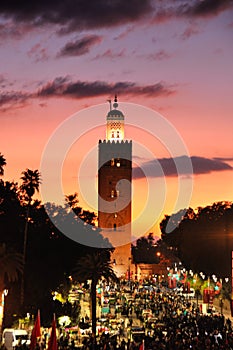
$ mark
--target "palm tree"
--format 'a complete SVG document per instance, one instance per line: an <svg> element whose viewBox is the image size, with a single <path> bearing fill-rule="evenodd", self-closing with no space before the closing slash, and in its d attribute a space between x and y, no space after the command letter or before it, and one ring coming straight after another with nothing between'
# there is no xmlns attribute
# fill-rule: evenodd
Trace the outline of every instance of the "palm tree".
<svg viewBox="0 0 233 350"><path fill-rule="evenodd" d="M26 169L26 170L22 172L22 174L21 178L22 182L21 189L25 196L25 198L29 203L30 204L32 200L33 194L34 196L35 191L39 192L39 186L41 182L41 176L38 170L34 170Z"/></svg>
<svg viewBox="0 0 233 350"><path fill-rule="evenodd" d="M111 264L109 251L103 250L98 250L92 254L88 254L80 258L75 267L74 272L74 277L77 281L82 282L86 282L91 279L91 301L92 323L92 333L95 338L96 334L96 287L99 280L103 277L107 281L112 281L116 283L119 281L117 277L112 268Z"/></svg>
<svg viewBox="0 0 233 350"><path fill-rule="evenodd" d="M5 283L6 279L9 282L13 282L17 280L19 275L23 272L23 263L22 254L17 253L13 252L7 252L5 243L0 243L0 296L2 308L2 312L0 314L0 335L2 331L2 327L4 312L4 295Z"/></svg>
<svg viewBox="0 0 233 350"><path fill-rule="evenodd" d="M26 169L26 171L23 171L21 176L22 184L20 187L22 193L27 204L26 220L24 232L23 249L23 270L21 284L21 296L20 301L22 306L24 303L24 284L25 274L26 252L27 245L28 225L29 217L31 202L32 202L32 198L36 191L39 192L39 186L41 182L41 176L38 170L34 170Z"/></svg>
<svg viewBox="0 0 233 350"><path fill-rule="evenodd" d="M2 154L0 152L0 176L3 176L4 174L4 167L6 164L6 160Z"/></svg>

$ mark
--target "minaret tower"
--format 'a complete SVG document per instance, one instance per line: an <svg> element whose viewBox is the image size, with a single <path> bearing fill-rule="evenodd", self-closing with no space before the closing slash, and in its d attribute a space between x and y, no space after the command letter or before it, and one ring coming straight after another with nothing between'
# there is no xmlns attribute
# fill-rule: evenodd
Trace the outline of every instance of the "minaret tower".
<svg viewBox="0 0 233 350"><path fill-rule="evenodd" d="M124 139L124 116L122 112L118 110L117 109L118 105L117 100L117 96L115 95L114 103L113 105L114 109L112 111L111 104L110 105L110 111L107 116L106 139L108 141L123 141Z"/></svg>
<svg viewBox="0 0 233 350"><path fill-rule="evenodd" d="M106 122L106 140L99 140L98 194L98 220L99 227L103 229L102 232L103 236L108 238L115 250L112 257L115 263L115 269L118 275L123 275L128 271L131 257L131 198L132 176L132 141L124 140L124 115L118 108L117 95L115 97L112 110L110 101L110 110L107 115Z"/></svg>

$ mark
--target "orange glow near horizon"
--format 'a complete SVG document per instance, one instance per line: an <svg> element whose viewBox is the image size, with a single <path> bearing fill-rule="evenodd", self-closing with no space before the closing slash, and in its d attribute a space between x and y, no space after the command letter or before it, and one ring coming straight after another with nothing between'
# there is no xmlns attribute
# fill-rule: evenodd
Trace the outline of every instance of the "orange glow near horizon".
<svg viewBox="0 0 233 350"><path fill-rule="evenodd" d="M102 125L89 130L80 137L69 149L64 160L62 171L62 183L64 195L78 192L81 207L97 212L97 205L98 139L105 139L107 107L106 103L101 114L98 114L98 119ZM55 118L48 118L48 123L44 124L39 121L40 110L29 108L28 113L34 113L35 123L33 133L27 122L26 115L16 131L13 127L14 119L7 124L12 124L7 134L3 135L2 142L3 146L1 151L7 161L4 179L20 181L21 172L27 168L38 169L44 147L55 129L63 121L67 111L65 106L59 105L60 111ZM132 233L135 237L151 232L159 236L159 223L165 214L172 215L178 189L177 177L168 177L164 179L157 178L155 184L159 190L165 185L166 196L164 202L161 193L157 193L155 188L154 205L143 216L143 221L140 221L140 217L146 205L148 198L148 180L144 178L133 180L133 197L132 218L137 223ZM231 201L233 197L232 170L211 172L194 176L194 186L189 206L195 209L199 206L210 205L217 201ZM133 140L133 165L137 165L140 157L142 161L150 160L152 156L156 159L170 157L169 150L153 134L134 125L127 124L127 115L125 112L125 138ZM20 138L19 144L23 157L18 155L15 151L15 144L10 148L8 144L9 138L17 140L25 132L27 137ZM188 140L188 147L191 156L195 154L191 149L204 148L190 136ZM206 152L202 154L207 157L211 155L209 146L206 146ZM71 112L75 110L75 103L73 102L68 106ZM134 115L135 120L143 117L140 113ZM51 112L57 113L53 102ZM191 129L183 135L192 135ZM4 152L4 143L8 148L8 152ZM211 144L210 140L206 138L206 145ZM204 130L198 133L204 137ZM54 202L57 196L54 191ZM35 139L36 134L41 135ZM219 151L216 155L221 155Z"/></svg>

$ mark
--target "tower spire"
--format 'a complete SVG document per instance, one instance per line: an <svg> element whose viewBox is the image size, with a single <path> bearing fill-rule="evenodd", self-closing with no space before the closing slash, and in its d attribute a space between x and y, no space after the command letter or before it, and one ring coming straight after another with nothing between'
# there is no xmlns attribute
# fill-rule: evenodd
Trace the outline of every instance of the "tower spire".
<svg viewBox="0 0 233 350"><path fill-rule="evenodd" d="M107 115L107 122L106 135L106 139L109 141L113 141L115 142L124 140L124 116L122 112L118 109L118 101L117 94L115 94L115 98L113 100L113 110L110 103L110 110Z"/></svg>
<svg viewBox="0 0 233 350"><path fill-rule="evenodd" d="M115 94L114 102L113 107L116 109L118 107L118 103L117 94Z"/></svg>

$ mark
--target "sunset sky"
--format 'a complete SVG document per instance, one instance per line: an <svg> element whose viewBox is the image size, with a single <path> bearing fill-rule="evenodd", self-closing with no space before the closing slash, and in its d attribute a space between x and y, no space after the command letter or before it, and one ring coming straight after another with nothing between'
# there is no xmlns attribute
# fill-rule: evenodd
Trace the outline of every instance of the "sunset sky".
<svg viewBox="0 0 233 350"><path fill-rule="evenodd" d="M152 231L158 236L158 223L164 214L171 214L175 207L178 182L172 161L173 157L187 156L192 161L194 174L192 195L188 204L194 208L211 204L216 201L233 201L233 20L233 2L229 0L143 0L91 0L57 0L23 1L3 0L0 4L0 55L1 59L0 82L0 151L6 159L5 180L20 181L21 172L27 168L41 170L42 156L48 142L56 129L61 130L61 142L51 161L51 173L54 159L60 158L59 147L63 145L63 125L69 124L72 115L76 115L77 138L69 144L69 151L62 160L62 170L64 194L79 192L81 206L97 212L97 198L96 185L98 140L105 138L105 119L109 108L108 99L114 99L114 94L118 93L119 107L125 115L125 136L134 142L133 153L134 167L138 168L142 163L148 170L148 179L135 169L133 184L133 219L139 218L133 233L136 236ZM157 113L179 136L186 148L186 152L172 153L168 144L173 136L165 135L165 146L159 142L160 132L156 117ZM140 219L140 213L146 204L148 183L151 179L155 180L155 195L147 213ZM153 172L153 164L157 159L167 177L162 178ZM160 192L161 184L166 187L164 202L158 203L156 197L156 187ZM85 190L89 190L93 186L91 203L85 200ZM182 173L182 177L188 184L192 174ZM93 119L93 128L88 119L91 115ZM76 131L70 126L71 133Z"/></svg>

